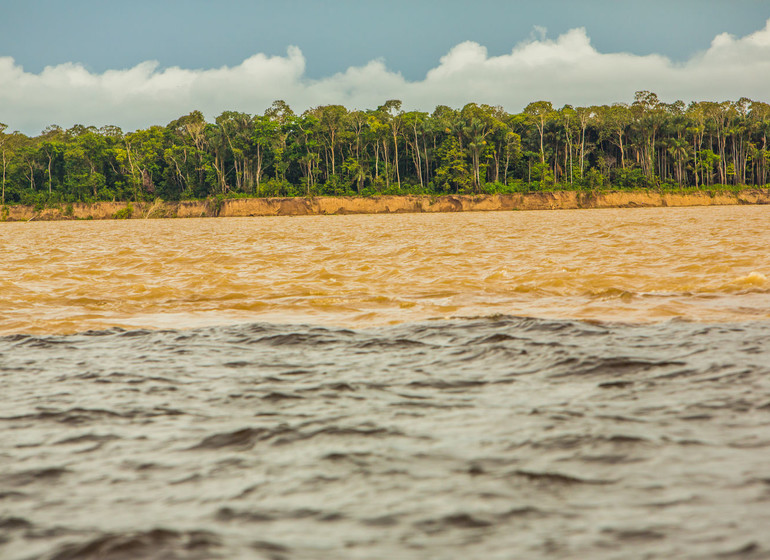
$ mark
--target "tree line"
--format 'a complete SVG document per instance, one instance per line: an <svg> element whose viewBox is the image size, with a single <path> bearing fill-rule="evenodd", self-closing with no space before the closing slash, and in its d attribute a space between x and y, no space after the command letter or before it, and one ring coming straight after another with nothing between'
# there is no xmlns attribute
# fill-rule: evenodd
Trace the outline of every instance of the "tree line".
<svg viewBox="0 0 770 560"><path fill-rule="evenodd" d="M48 204L105 200L175 200L225 196L288 196L497 193L560 189L603 189L706 188L718 185L767 185L770 156L766 139L770 130L770 105L745 98L722 102L662 103L654 92L639 91L631 104L554 108L549 101L532 102L520 113L510 114L498 106L470 103L459 110L439 105L432 113L402 110L399 100L390 100L373 110L348 110L340 105L319 106L297 115L284 101L277 101L260 116L226 110L211 123L198 110L166 124L126 133L116 126L95 127L76 125L66 130L54 124L33 138L18 132L7 133L7 127L0 122L1 203Z"/></svg>

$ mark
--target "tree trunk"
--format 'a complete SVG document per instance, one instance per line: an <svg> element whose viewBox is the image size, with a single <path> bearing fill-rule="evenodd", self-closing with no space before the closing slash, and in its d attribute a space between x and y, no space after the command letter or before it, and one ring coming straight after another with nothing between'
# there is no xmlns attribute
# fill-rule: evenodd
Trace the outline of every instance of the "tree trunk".
<svg viewBox="0 0 770 560"><path fill-rule="evenodd" d="M540 143L541 163L543 165L545 165L544 146L544 121L541 121L540 125L536 125L538 129L540 136Z"/></svg>
<svg viewBox="0 0 770 560"><path fill-rule="evenodd" d="M383 151L385 162L386 167L385 171L386 189L390 189L389 188L390 169L388 169L389 165L389 152L387 146L387 141L383 138Z"/></svg>
<svg viewBox="0 0 770 560"><path fill-rule="evenodd" d="M421 187L425 187L424 186L422 175L422 165L420 152L419 147L419 143L417 133L416 121L415 120L414 133L415 142L414 145L414 150L416 154L416 167Z"/></svg>
<svg viewBox="0 0 770 560"><path fill-rule="evenodd" d="M6 153L4 149L2 152L3 165L2 180L2 204L5 205L5 194L6 174L7 162L6 157Z"/></svg>
<svg viewBox="0 0 770 560"><path fill-rule="evenodd" d="M256 183L256 187L257 195L259 195L260 191L260 184L262 172L262 168L263 160L261 147L257 144L257 164L255 176Z"/></svg>
<svg viewBox="0 0 770 560"><path fill-rule="evenodd" d="M52 191L52 156L51 154L47 154L48 158L48 164L49 186L49 196L51 195Z"/></svg>
<svg viewBox="0 0 770 560"><path fill-rule="evenodd" d="M393 137L394 139L394 162L396 173L399 192L401 189L400 173L399 166L398 145L397 138L397 134L394 129Z"/></svg>
<svg viewBox="0 0 770 560"><path fill-rule="evenodd" d="M507 178L509 166L510 158L510 142L509 140L506 144L506 156L504 172L504 184L507 185L508 183Z"/></svg>
<svg viewBox="0 0 770 560"><path fill-rule="evenodd" d="M379 180L379 143L375 141L375 180Z"/></svg>

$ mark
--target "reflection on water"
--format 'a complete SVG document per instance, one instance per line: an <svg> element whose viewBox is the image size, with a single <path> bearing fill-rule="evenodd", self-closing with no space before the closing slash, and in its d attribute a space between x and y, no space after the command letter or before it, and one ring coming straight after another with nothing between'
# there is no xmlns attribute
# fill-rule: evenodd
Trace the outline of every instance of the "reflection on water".
<svg viewBox="0 0 770 560"><path fill-rule="evenodd" d="M697 322L766 319L770 314L770 251L769 206L720 207L444 214L375 215L1 224L0 309L4 310L0 333L66 333L114 326L159 328L259 321L303 323L361 327L443 317L501 314L627 321L658 321L680 316Z"/></svg>
<svg viewBox="0 0 770 560"><path fill-rule="evenodd" d="M0 224L0 555L3 560L251 559L426 558L726 558L757 559L770 557L770 370L766 343L770 335L769 237L766 206L468 214Z"/></svg>

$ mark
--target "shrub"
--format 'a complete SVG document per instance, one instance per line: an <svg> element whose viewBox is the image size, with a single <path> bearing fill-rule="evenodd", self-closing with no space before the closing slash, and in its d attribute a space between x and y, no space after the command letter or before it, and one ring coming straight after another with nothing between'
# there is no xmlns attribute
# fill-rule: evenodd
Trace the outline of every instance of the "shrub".
<svg viewBox="0 0 770 560"><path fill-rule="evenodd" d="M128 219L132 217L133 213L133 207L129 202L126 207L116 212L113 216L114 219Z"/></svg>

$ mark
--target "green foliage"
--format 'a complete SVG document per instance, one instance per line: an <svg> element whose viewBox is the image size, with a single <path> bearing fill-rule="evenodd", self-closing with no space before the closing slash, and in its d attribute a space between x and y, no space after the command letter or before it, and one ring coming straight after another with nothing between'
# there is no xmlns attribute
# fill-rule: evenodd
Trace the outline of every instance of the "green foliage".
<svg viewBox="0 0 770 560"><path fill-rule="evenodd" d="M277 101L260 116L226 110L210 123L196 110L167 124L127 133L114 126L98 128L76 125L66 131L53 125L34 138L0 128L0 161L3 167L2 204L26 203L37 208L81 202L209 199L217 211L225 198L252 196L333 196L399 194L506 193L560 189L723 189L766 185L770 177L770 151L765 140L770 129L770 104L744 99L735 102L663 103L653 92L637 92L632 104L554 108L549 101L536 101L515 115L500 108L471 102L459 110L440 105L431 113L403 110L400 100L388 100L375 110L351 111L340 105L326 105L295 114L285 102Z"/></svg>
<svg viewBox="0 0 770 560"><path fill-rule="evenodd" d="M456 193L462 193L469 192L471 188L471 179L468 168L468 164L464 152L461 148L458 140L453 136L448 136L441 145L437 153L439 164L435 172L435 177L434 182L440 192L447 193L451 192Z"/></svg>
<svg viewBox="0 0 770 560"><path fill-rule="evenodd" d="M620 169L615 171L612 183L613 187L632 190L655 188L655 182L653 178L649 177L639 168L632 168L630 169Z"/></svg>
<svg viewBox="0 0 770 560"><path fill-rule="evenodd" d="M354 196L356 193L351 187L350 183L343 181L340 176L335 174L330 176L327 180L321 187L320 194L324 196Z"/></svg>
<svg viewBox="0 0 770 560"><path fill-rule="evenodd" d="M271 178L263 186L263 196L268 197L293 197L304 196L306 191L299 185L294 184L285 179Z"/></svg>
<svg viewBox="0 0 770 560"><path fill-rule="evenodd" d="M544 190L555 185L555 177L549 164L537 162L532 165L531 172L532 181L533 179L539 187L534 190Z"/></svg>
<svg viewBox="0 0 770 560"><path fill-rule="evenodd" d="M587 187L591 190L597 190L602 188L607 185L606 179L596 168L591 168L587 173L584 182Z"/></svg>
<svg viewBox="0 0 770 560"><path fill-rule="evenodd" d="M129 202L126 207L114 213L113 216L114 219L129 219L132 217L134 210L132 205Z"/></svg>

